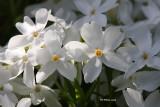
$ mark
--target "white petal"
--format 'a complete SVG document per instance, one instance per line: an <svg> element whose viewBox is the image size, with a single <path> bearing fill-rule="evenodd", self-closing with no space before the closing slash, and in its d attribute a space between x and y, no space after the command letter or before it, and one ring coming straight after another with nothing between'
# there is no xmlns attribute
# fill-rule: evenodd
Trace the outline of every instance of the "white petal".
<svg viewBox="0 0 160 107"><path fill-rule="evenodd" d="M80 34L78 30L73 26L69 27L71 28L65 30L65 36L63 41L63 45L64 45L71 41L79 41L80 39Z"/></svg>
<svg viewBox="0 0 160 107"><path fill-rule="evenodd" d="M22 48L11 49L7 49L5 52L6 59L8 59L12 61L16 61L22 59L25 54L25 50L24 47L20 47Z"/></svg>
<svg viewBox="0 0 160 107"><path fill-rule="evenodd" d="M13 37L9 40L8 47L9 49L14 48L15 48L28 45L29 43L30 42L26 40L27 38L27 36L25 35L18 35ZM15 43L15 41L16 41L16 42Z"/></svg>
<svg viewBox="0 0 160 107"><path fill-rule="evenodd" d="M125 72L126 71L128 67L128 63L125 58L126 57L121 56L123 55L113 53L111 52L106 52L108 53L103 53L105 54L101 57L100 58L101 60L105 65L118 70Z"/></svg>
<svg viewBox="0 0 160 107"><path fill-rule="evenodd" d="M141 92L139 92L130 88L126 89L128 90L123 90L123 93L126 101L129 107L144 107L144 103Z"/></svg>
<svg viewBox="0 0 160 107"><path fill-rule="evenodd" d="M147 34L141 35L136 35L134 39L132 40L134 40L136 45L139 49L140 50L147 52L148 51L151 49L152 43L151 32L148 30ZM142 30L141 32L143 32Z"/></svg>
<svg viewBox="0 0 160 107"><path fill-rule="evenodd" d="M160 57L155 56L151 58L150 58L147 63L147 66L153 68L160 70Z"/></svg>
<svg viewBox="0 0 160 107"><path fill-rule="evenodd" d="M32 90L32 89L28 87L25 85L24 84L22 78L20 78L16 79L18 78L15 79L11 81L10 82L10 83L13 87L13 91L21 95L29 95Z"/></svg>
<svg viewBox="0 0 160 107"><path fill-rule="evenodd" d="M32 33L32 32L36 30L36 28L34 24L30 18L26 16L24 18L24 22L22 23L18 22L17 24L16 22L16 27L23 35L27 35Z"/></svg>
<svg viewBox="0 0 160 107"><path fill-rule="evenodd" d="M46 10L48 9L43 8L37 11L35 16L36 20L36 26L38 30L43 30L44 29L46 25L48 20L48 15L51 13Z"/></svg>
<svg viewBox="0 0 160 107"><path fill-rule="evenodd" d="M82 13L86 15L89 14L90 14L91 10L92 12L92 8L91 5L86 1L88 0L75 0L74 2L77 7Z"/></svg>
<svg viewBox="0 0 160 107"><path fill-rule="evenodd" d="M98 14L96 13L95 15L91 16L91 21L93 21L98 22L96 23L103 27L105 27L107 23L107 17L103 14Z"/></svg>
<svg viewBox="0 0 160 107"><path fill-rule="evenodd" d="M42 64L43 65L50 61L51 59L51 53L45 48L41 48L43 49L38 49L37 52L36 59L38 64Z"/></svg>
<svg viewBox="0 0 160 107"><path fill-rule="evenodd" d="M34 92L30 94L32 103L35 105L37 105L44 101L46 99L43 97L41 97L41 93L40 92L36 93L38 92Z"/></svg>
<svg viewBox="0 0 160 107"><path fill-rule="evenodd" d="M7 83L11 77L11 72L9 71L4 70L4 69L0 64L0 87Z"/></svg>
<svg viewBox="0 0 160 107"><path fill-rule="evenodd" d="M87 0L88 2L89 3L90 3L92 7L96 9L97 8L100 6L101 2L101 0Z"/></svg>
<svg viewBox="0 0 160 107"><path fill-rule="evenodd" d="M44 41L46 46L52 54L53 53L54 53L61 48L62 44L62 40L61 42L59 34L55 31L50 30L48 31L44 34Z"/></svg>
<svg viewBox="0 0 160 107"><path fill-rule="evenodd" d="M54 96L54 93L51 93L54 91L43 89L42 93L40 94L45 98L44 103L45 103L47 107L53 107L53 105L56 107L61 107L61 105L58 100L56 96Z"/></svg>
<svg viewBox="0 0 160 107"><path fill-rule="evenodd" d="M113 85L111 86L114 86L118 88L116 91L119 91L127 88L131 86L132 84L128 79L124 79L124 75L121 75L113 79L111 84ZM109 72L111 71L107 71L105 72Z"/></svg>
<svg viewBox="0 0 160 107"><path fill-rule="evenodd" d="M91 17L89 16L85 16L81 18L74 22L73 26L79 30L80 28L81 30L81 28L85 23L89 23L91 21Z"/></svg>
<svg viewBox="0 0 160 107"><path fill-rule="evenodd" d="M81 35L85 42L91 47L97 49L102 49L102 44L103 36L101 27L95 22L91 22L91 24L88 23L84 24L84 25L81 30Z"/></svg>
<svg viewBox="0 0 160 107"><path fill-rule="evenodd" d="M99 12L103 13L117 6L119 4L115 3L118 1L116 0L107 0L106 2L101 5L98 9Z"/></svg>
<svg viewBox="0 0 160 107"><path fill-rule="evenodd" d="M140 60L135 62L129 66L129 67L125 73L124 77L127 78L128 78L138 70L142 68L143 66L144 68L145 62L144 61L140 59Z"/></svg>
<svg viewBox="0 0 160 107"><path fill-rule="evenodd" d="M106 29L104 33L104 50L109 50L113 51L115 49L121 44L124 37L123 33L121 32L119 28L113 27L109 27L111 28Z"/></svg>
<svg viewBox="0 0 160 107"><path fill-rule="evenodd" d="M160 100L159 102L160 96L160 94L158 90L157 90L153 92L146 98L145 103L145 107L154 107L152 106L156 107L159 107L160 105Z"/></svg>
<svg viewBox="0 0 160 107"><path fill-rule="evenodd" d="M143 6L141 7L144 14L147 18L152 19L156 19L154 18L160 15L160 13L159 15L160 11L159 8L154 1L148 1L147 4L149 5L145 6L141 5Z"/></svg>
<svg viewBox="0 0 160 107"><path fill-rule="evenodd" d="M15 107L15 104L11 101L10 100L7 95L1 96L0 94L0 103L3 103L1 104L2 106L3 107Z"/></svg>
<svg viewBox="0 0 160 107"><path fill-rule="evenodd" d="M30 62L26 63L25 64L24 72L23 76L23 80L24 84L31 88L34 88L35 86L35 81L34 68L31 64Z"/></svg>
<svg viewBox="0 0 160 107"><path fill-rule="evenodd" d="M160 72L158 71L142 71L144 72L140 72L136 73L135 77L134 75L135 83L137 86L137 87L147 91L152 91L159 87L160 85L160 80L159 75L160 77Z"/></svg>
<svg viewBox="0 0 160 107"><path fill-rule="evenodd" d="M94 57L91 59L90 59L84 67L83 69L84 79L86 83L90 83L89 82L91 83L99 76L102 69L102 64L100 60L98 58Z"/></svg>
<svg viewBox="0 0 160 107"><path fill-rule="evenodd" d="M23 98L18 102L17 107L30 107L31 105L31 99L29 98Z"/></svg>
<svg viewBox="0 0 160 107"><path fill-rule="evenodd" d="M72 59L80 62L85 61L88 59L89 59L87 55L87 52L88 54L90 49L86 44L76 41L72 41L68 43L64 46L67 50L66 54Z"/></svg>
<svg viewBox="0 0 160 107"><path fill-rule="evenodd" d="M58 61L57 64L57 68L58 66L57 70L58 68L59 73L68 79L72 81L74 81L75 76L76 78L77 72L77 71L74 65L68 62L66 62Z"/></svg>
<svg viewBox="0 0 160 107"><path fill-rule="evenodd" d="M47 79L48 77L49 76L56 70L57 66L55 63L49 62L47 64L40 68L41 69L37 72L36 77L36 82L39 83L40 83Z"/></svg>

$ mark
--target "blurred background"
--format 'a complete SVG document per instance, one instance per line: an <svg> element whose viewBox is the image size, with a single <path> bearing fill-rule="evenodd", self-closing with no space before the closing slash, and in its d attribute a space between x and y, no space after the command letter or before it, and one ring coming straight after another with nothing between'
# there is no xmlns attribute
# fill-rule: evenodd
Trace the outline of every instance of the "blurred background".
<svg viewBox="0 0 160 107"><path fill-rule="evenodd" d="M14 36L18 34L20 34L20 32L16 29L15 24L18 22L23 22L24 12L24 8L25 10L26 6L38 3L44 2L46 0L0 0L0 46L5 46L8 42L9 39L13 36Z"/></svg>

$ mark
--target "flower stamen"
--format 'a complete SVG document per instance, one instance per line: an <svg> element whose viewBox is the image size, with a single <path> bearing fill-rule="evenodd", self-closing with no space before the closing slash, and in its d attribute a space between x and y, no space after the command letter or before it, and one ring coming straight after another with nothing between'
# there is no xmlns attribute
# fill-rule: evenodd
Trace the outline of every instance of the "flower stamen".
<svg viewBox="0 0 160 107"><path fill-rule="evenodd" d="M53 61L57 62L59 59L58 55L53 55L52 58Z"/></svg>
<svg viewBox="0 0 160 107"><path fill-rule="evenodd" d="M90 13L92 15L94 15L96 11L94 8Z"/></svg>
<svg viewBox="0 0 160 107"><path fill-rule="evenodd" d="M101 56L102 55L102 51L99 49L98 48L95 52L96 56Z"/></svg>
<svg viewBox="0 0 160 107"><path fill-rule="evenodd" d="M33 37L38 37L38 32L33 32Z"/></svg>

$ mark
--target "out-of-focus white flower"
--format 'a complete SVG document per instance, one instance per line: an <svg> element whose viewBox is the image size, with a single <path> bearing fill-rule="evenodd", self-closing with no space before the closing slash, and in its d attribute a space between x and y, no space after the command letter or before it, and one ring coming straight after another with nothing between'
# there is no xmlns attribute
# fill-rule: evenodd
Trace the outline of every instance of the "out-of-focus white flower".
<svg viewBox="0 0 160 107"><path fill-rule="evenodd" d="M137 91L138 90L130 89L132 88L127 88L127 90L123 90L123 93L126 101L129 107L158 107L160 106L159 97L160 99L160 94L158 90L155 91L148 96L145 101L143 100L142 93Z"/></svg>
<svg viewBox="0 0 160 107"><path fill-rule="evenodd" d="M35 16L36 20L36 24L34 24L32 20L29 17L25 16L24 18L24 22L22 23L19 22L17 23L16 24L17 29L24 35L21 35L15 36L11 38L8 44L8 48L15 48L28 45L29 44L33 42L36 42L36 40L42 41L41 39L43 38L44 30L45 27L47 23L48 19L48 17L51 11L47 11L46 9L41 9L37 11Z"/></svg>
<svg viewBox="0 0 160 107"><path fill-rule="evenodd" d="M59 35L56 31L49 30L49 31L45 33L44 40L46 47L46 48L39 49L37 52L37 62L40 64L45 65L37 72L36 77L36 79L37 83L41 83L43 80L47 79L49 75L50 75L57 70L59 71L59 73L68 79L72 81L73 81L76 76L77 72L76 69L73 64L70 63L68 58L67 57L66 52L64 48L60 48L62 47L62 42Z"/></svg>
<svg viewBox="0 0 160 107"><path fill-rule="evenodd" d="M102 13L106 12L111 9L117 6L118 4L115 2L118 0L108 0L104 3L101 6L101 0L75 0L74 2L79 10L85 15L85 16L81 18L74 23L74 24L79 30L83 25L84 23L88 23L92 21L96 21L97 23L103 27L105 27L107 23L107 17L103 14Z"/></svg>
<svg viewBox="0 0 160 107"><path fill-rule="evenodd" d="M158 47L159 47L159 39L155 40L152 45L152 40L150 31L148 29L148 32L144 35L136 35L134 39L133 37L134 43L135 41L136 46L134 45L128 46L126 47L127 51L129 54L132 60L134 61L129 67L125 73L125 78L127 78L137 71L138 70L142 68L146 65L149 67L155 68L156 69L160 69L159 62L160 64L160 58L156 56L155 55L160 51ZM159 36L155 36L155 38L159 38Z"/></svg>
<svg viewBox="0 0 160 107"><path fill-rule="evenodd" d="M14 79L16 80L10 82L10 83L13 87L14 92L15 92L21 95L30 95L31 98L23 99L19 102L19 106L21 105L25 105L30 104L30 100L32 103L32 104L37 105L43 102L45 103L47 107L52 107L53 105L57 107L61 107L61 104L58 102L57 97L57 93L53 90L46 86L38 84L35 84L35 77L32 81L32 84L23 84L21 78L17 79ZM26 102L22 104L22 101L24 101Z"/></svg>
<svg viewBox="0 0 160 107"><path fill-rule="evenodd" d="M0 105L2 105L4 107L15 107L15 106L18 101L17 97L11 92L13 91L12 87L8 82L11 77L11 72L4 69L5 68L0 65Z"/></svg>
<svg viewBox="0 0 160 107"><path fill-rule="evenodd" d="M101 27L97 24L95 22L91 22L91 24L84 24L84 25L81 30L81 33L82 37L87 44L82 43L74 41L69 42L65 47L68 51L67 54L73 59L77 61L84 61L89 60L85 66L84 65L83 71L85 82L93 82L99 75L101 71L102 67L102 62L106 65L112 68L117 69L121 71L125 71L125 70L128 66L128 65L123 56L116 54L113 52L122 42L124 36L122 32L119 31L121 30L115 27L111 27L105 30L105 31L103 34Z"/></svg>

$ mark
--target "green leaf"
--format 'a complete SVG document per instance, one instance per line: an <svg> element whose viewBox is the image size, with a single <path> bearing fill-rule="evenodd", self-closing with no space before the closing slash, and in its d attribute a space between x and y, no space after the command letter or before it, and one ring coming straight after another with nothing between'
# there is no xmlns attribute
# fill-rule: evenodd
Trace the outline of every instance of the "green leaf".
<svg viewBox="0 0 160 107"><path fill-rule="evenodd" d="M73 86L68 79L64 78L65 83L67 86L68 91L71 96L75 101L76 99L75 90Z"/></svg>

